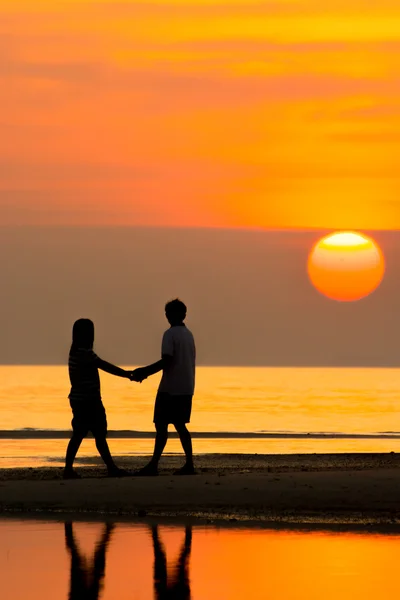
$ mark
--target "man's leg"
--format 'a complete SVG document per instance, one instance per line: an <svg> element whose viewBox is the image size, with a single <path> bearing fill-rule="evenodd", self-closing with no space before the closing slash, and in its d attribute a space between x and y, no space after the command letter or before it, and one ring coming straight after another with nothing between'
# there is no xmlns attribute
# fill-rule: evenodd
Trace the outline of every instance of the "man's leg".
<svg viewBox="0 0 400 600"><path fill-rule="evenodd" d="M74 432L69 442L66 453L65 465L64 474L64 478L79 478L79 476L73 469L73 465L75 458L83 439L84 435L79 434Z"/></svg>
<svg viewBox="0 0 400 600"><path fill-rule="evenodd" d="M154 448L153 455L150 461L144 468L137 472L137 475L158 475L158 464L168 439L168 423L162 422L155 422L156 431L156 435Z"/></svg>
<svg viewBox="0 0 400 600"><path fill-rule="evenodd" d="M156 434L154 450L153 455L151 462L157 467L162 454L166 445L168 438L168 424L161 422L155 424L156 430Z"/></svg>
<svg viewBox="0 0 400 600"><path fill-rule="evenodd" d="M183 468L179 472L179 474L189 474L194 473L193 455L192 446L192 442L190 433L187 428L185 423L175 423L174 426L179 436L186 458L186 462Z"/></svg>

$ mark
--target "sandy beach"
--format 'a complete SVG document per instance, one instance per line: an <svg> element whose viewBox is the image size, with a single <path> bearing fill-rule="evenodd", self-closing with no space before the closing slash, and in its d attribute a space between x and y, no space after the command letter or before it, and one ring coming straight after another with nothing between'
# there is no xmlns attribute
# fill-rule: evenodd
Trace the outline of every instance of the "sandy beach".
<svg viewBox="0 0 400 600"><path fill-rule="evenodd" d="M5 514L11 512L65 512L105 513L138 516L169 516L268 521L282 521L304 523L400 523L400 454L285 455L204 455L197 458L198 475L191 477L174 476L172 471L182 463L181 457L165 457L159 476L150 478L131 477L122 479L108 479L102 467L77 467L83 479L75 481L62 481L62 469L56 467L29 469L0 469L0 511ZM118 460L124 468L135 470L146 462L145 456Z"/></svg>

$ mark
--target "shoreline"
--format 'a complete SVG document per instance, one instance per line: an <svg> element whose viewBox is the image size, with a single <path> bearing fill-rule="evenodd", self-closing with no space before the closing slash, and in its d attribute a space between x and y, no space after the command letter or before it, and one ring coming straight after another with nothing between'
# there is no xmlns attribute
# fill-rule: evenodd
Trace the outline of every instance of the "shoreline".
<svg viewBox="0 0 400 600"><path fill-rule="evenodd" d="M361 433L327 432L291 432L257 431L253 432L223 431L195 431L190 433L193 439L227 439L282 440L290 439L335 440L396 440L400 439L400 433L396 432ZM71 430L59 430L33 429L25 428L27 429L0 430L0 440L49 440L70 439L71 435ZM107 430L107 438L114 439L154 439L155 431L127 430ZM180 439L176 431L169 431L169 438ZM93 435L89 432L87 438L93 439Z"/></svg>
<svg viewBox="0 0 400 600"><path fill-rule="evenodd" d="M0 469L0 516L23 514L37 515L54 514L96 515L133 518L188 518L207 523L216 521L256 523L260 524L323 525L400 526L400 454L238 455L201 455L196 457L197 476L173 476L173 470L182 464L182 456L168 456L162 459L159 477L132 477L108 480L102 467L76 467L84 478L68 482L61 479L62 469L57 467ZM147 457L120 457L116 463L125 468L135 470L145 464Z"/></svg>
<svg viewBox="0 0 400 600"><path fill-rule="evenodd" d="M123 525L160 525L172 528L185 526L245 529L309 532L318 532L372 534L400 535L400 520L396 521L381 518L361 519L333 517L328 519L299 515L295 518L283 515L278 518L253 519L239 515L226 516L218 513L196 514L173 514L169 513L145 514L110 512L105 513L96 511L55 511L43 510L29 511L9 510L0 513L0 522L11 521L30 521L53 522L57 523L71 521L75 523L117 523Z"/></svg>

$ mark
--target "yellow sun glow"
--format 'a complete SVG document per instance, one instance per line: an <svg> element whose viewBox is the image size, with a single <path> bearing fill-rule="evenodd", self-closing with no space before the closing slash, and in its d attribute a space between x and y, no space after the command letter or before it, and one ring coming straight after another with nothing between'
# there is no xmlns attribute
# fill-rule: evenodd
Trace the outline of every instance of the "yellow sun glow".
<svg viewBox="0 0 400 600"><path fill-rule="evenodd" d="M308 261L308 272L311 282L318 291L329 298L346 302L359 300L373 292L379 285L383 278L385 270L385 263L383 254L377 243L366 235L354 232L339 232L326 236L317 242L310 253Z"/></svg>

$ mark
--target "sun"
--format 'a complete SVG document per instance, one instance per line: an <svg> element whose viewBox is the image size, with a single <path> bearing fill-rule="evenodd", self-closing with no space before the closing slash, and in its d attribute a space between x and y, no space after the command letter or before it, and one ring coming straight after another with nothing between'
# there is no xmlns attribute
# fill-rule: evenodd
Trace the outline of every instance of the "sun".
<svg viewBox="0 0 400 600"><path fill-rule="evenodd" d="M371 294L380 284L384 276L385 268L385 262L383 254L377 243L368 236L355 232L338 232L324 237L315 244L308 258L308 272L311 282L319 292L331 299L344 302L357 301Z"/></svg>

